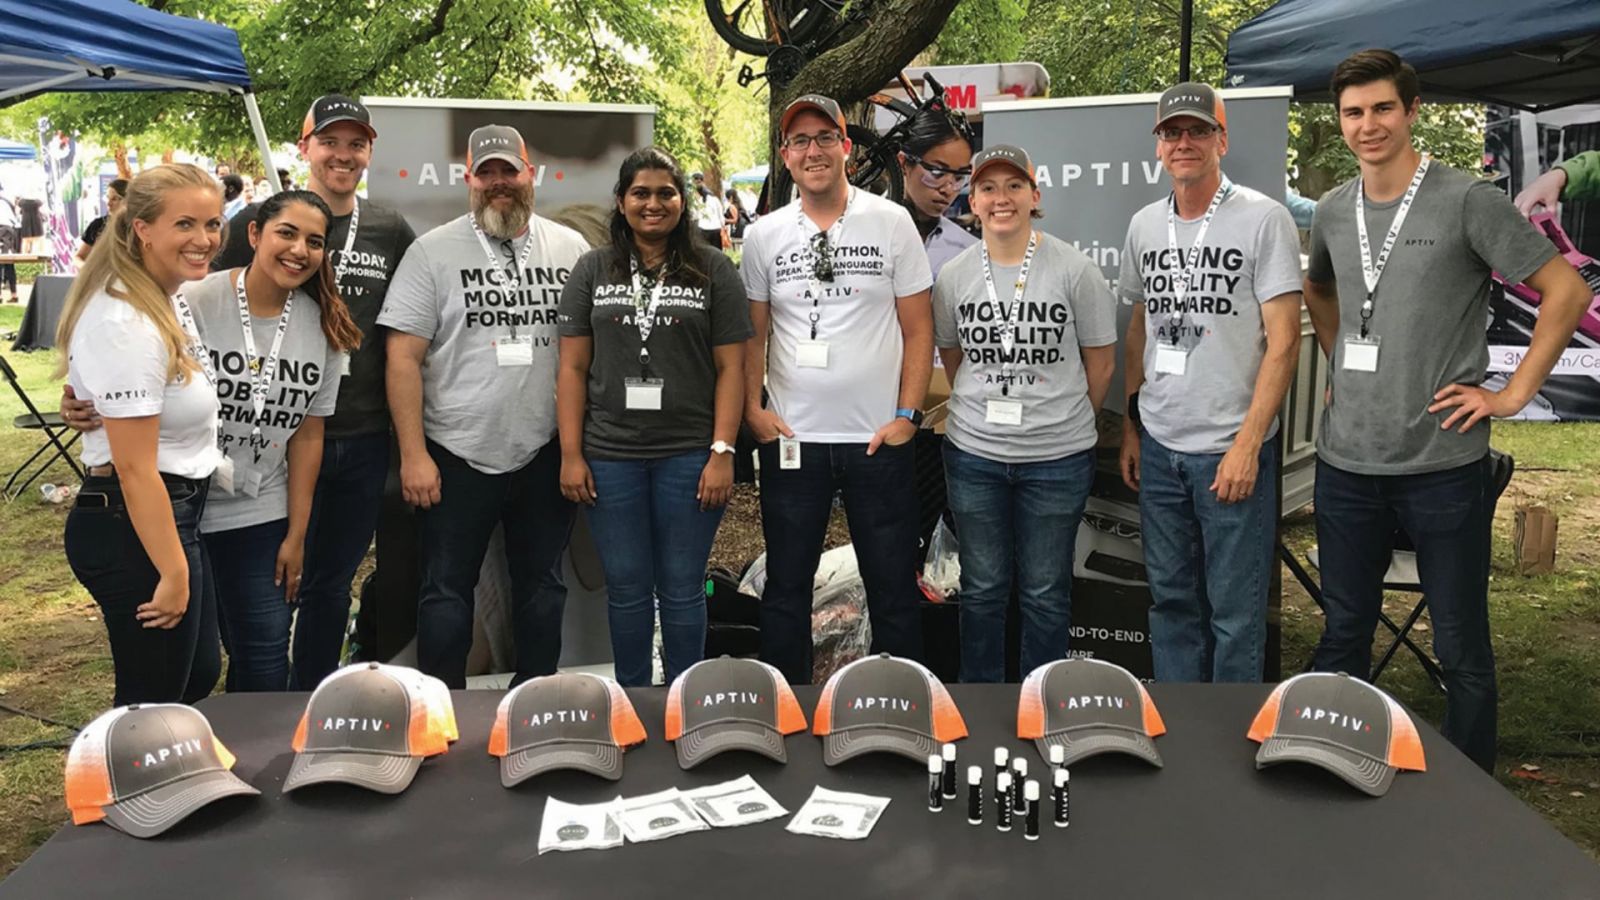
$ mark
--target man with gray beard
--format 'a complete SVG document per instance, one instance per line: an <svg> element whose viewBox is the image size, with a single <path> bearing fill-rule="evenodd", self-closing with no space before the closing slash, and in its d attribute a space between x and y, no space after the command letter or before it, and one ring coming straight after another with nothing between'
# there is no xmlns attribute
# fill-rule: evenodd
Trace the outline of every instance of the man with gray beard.
<svg viewBox="0 0 1600 900"><path fill-rule="evenodd" d="M387 390L400 453L403 498L419 510L421 566L417 645L419 669L462 689L472 636L475 586L494 525L503 524L512 589L512 617L516 650L516 683L555 671L560 652L564 592L538 590L541 579L564 552L573 510L559 490L559 445L555 442L556 314L561 291L574 263L590 247L576 232L534 214L533 172L522 136L510 126L488 125L469 136L467 160L470 212L421 236L404 255L377 321L388 329Z"/></svg>

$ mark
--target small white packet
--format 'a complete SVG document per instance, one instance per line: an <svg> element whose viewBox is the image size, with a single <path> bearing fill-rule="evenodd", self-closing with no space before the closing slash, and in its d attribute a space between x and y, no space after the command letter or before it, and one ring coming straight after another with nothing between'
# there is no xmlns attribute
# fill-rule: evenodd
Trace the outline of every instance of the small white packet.
<svg viewBox="0 0 1600 900"><path fill-rule="evenodd" d="M745 775L738 779L689 791L684 794L704 820L714 827L734 827L752 824L784 816L789 813L749 776Z"/></svg>
<svg viewBox="0 0 1600 900"><path fill-rule="evenodd" d="M840 839L857 840L867 837L890 802L890 798L855 793L832 791L818 786L785 829L794 833Z"/></svg>
<svg viewBox="0 0 1600 900"><path fill-rule="evenodd" d="M612 848L624 844L624 834L614 814L615 801L589 805L572 804L550 797L546 802L541 824L538 851L540 855L550 851L563 851Z"/></svg>
<svg viewBox="0 0 1600 900"><path fill-rule="evenodd" d="M701 820L688 800L676 787L656 793L632 798L619 798L616 805L616 816L627 839L636 843L663 839L690 832L708 830L709 826Z"/></svg>

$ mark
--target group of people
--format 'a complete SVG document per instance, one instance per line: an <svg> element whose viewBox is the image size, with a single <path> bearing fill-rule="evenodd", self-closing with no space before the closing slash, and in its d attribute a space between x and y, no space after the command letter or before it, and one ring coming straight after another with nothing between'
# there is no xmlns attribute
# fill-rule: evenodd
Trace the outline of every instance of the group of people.
<svg viewBox="0 0 1600 900"><path fill-rule="evenodd" d="M1160 97L1152 135L1172 192L1134 216L1114 287L1084 254L1035 225L1044 214L1032 159L1020 146L976 147L961 118L935 102L918 117L900 161L908 198L903 206L848 184L846 118L831 98L802 95L781 113L779 150L799 197L748 225L738 268L710 240L681 167L658 147L633 152L618 172L607 245L594 249L576 232L537 214L528 148L514 128L485 125L468 138L468 212L416 238L397 214L354 196L376 136L364 107L344 96L319 98L300 137L312 188L243 210L225 230L217 183L194 167L165 165L136 176L74 287L60 328L71 392L62 412L85 436L89 477L67 524L67 557L106 613L120 703L202 697L217 678L216 630L229 653L229 689L311 688L337 664L352 576L373 535L393 430L403 495L419 517L418 665L455 688L464 686L478 574L496 525L504 526L518 682L556 669L565 596L557 570L577 506L585 506L606 578L618 681L649 684L657 614L668 681L704 655L706 561L733 484L733 448L742 427L758 442L760 505L769 563L760 609L760 655L796 684L812 680L812 586L835 497L841 495L866 592L874 650L921 658L914 450L936 353L952 386L943 461L961 560L961 679L1003 680L1007 600L1020 597L1023 672L1069 652L1074 541L1095 471L1096 424L1122 344L1127 395L1120 474L1139 495L1158 680L1259 681L1276 511L1278 412L1296 361L1302 297L1330 362L1331 395L1320 431L1316 511L1328 618L1315 666L1364 676L1394 527L1414 539L1450 694L1444 733L1482 765L1493 761L1495 689L1488 625L1488 416L1514 414L1548 374L1590 296L1581 279L1492 187L1427 159L1410 138L1419 103L1416 74L1389 51L1355 54L1332 77L1342 130L1362 174L1324 197L1312 228L1310 272L1302 279L1295 226L1283 203L1227 179L1228 122L1222 99L1206 84L1178 84ZM1502 392L1485 391L1483 315L1491 269L1539 289L1546 305L1525 360ZM966 188L981 237L944 216ZM1118 297L1134 308L1124 335L1116 328Z"/></svg>

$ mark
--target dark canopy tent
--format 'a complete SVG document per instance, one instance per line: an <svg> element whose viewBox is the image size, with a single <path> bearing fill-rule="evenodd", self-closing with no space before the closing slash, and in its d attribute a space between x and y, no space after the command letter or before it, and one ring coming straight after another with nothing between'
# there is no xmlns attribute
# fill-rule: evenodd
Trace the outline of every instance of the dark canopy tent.
<svg viewBox="0 0 1600 900"><path fill-rule="evenodd" d="M1229 87L1292 85L1298 100L1327 101L1329 76L1337 63L1354 52L1377 46L1394 50L1420 72L1423 96L1430 101L1488 103L1535 111L1600 99L1600 0L1283 0L1240 27L1230 36L1226 63Z"/></svg>
<svg viewBox="0 0 1600 900"><path fill-rule="evenodd" d="M123 91L190 90L241 95L263 159L271 160L270 148L251 87L251 80L236 33L223 25L171 15L125 0L0 0L0 107L49 91ZM266 174L276 187L276 174L269 164Z"/></svg>

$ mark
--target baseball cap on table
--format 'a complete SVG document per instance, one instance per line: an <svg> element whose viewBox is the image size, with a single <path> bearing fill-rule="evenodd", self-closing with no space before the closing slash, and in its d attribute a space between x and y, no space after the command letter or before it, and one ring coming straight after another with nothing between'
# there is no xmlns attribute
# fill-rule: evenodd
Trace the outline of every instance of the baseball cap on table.
<svg viewBox="0 0 1600 900"><path fill-rule="evenodd" d="M388 794L400 793L411 783L424 758L447 751L449 742L443 717L431 707L420 681L407 674L409 670L372 663L341 668L325 678L313 693L292 740L296 755L283 786L285 792L318 783L341 782Z"/></svg>
<svg viewBox="0 0 1600 900"><path fill-rule="evenodd" d="M301 138L303 139L321 131L326 127L338 122L354 122L363 128L368 134L369 139L376 139L376 132L371 123L369 111L361 102L347 96L338 94L330 94L317 98L309 108L303 121Z"/></svg>
<svg viewBox="0 0 1600 900"><path fill-rule="evenodd" d="M1048 759L1049 748L1057 744L1065 749L1065 764L1106 752L1128 753L1159 767L1164 764L1152 738L1165 733L1165 724L1143 685L1128 670L1108 662L1090 659L1062 659L1038 667L1025 678L1019 700L1017 724L1019 738L1034 740L1038 751Z"/></svg>
<svg viewBox="0 0 1600 900"><path fill-rule="evenodd" d="M469 173L475 173L482 163L492 159L500 159L512 164L519 172L528 168L529 160L526 145L519 131L511 126L491 124L479 127L471 132L468 141L467 168Z"/></svg>
<svg viewBox="0 0 1600 900"><path fill-rule="evenodd" d="M1209 84L1185 81L1164 91L1158 102L1157 117L1152 132L1170 119L1182 116L1194 117L1220 128L1226 128L1226 117L1223 100Z"/></svg>
<svg viewBox="0 0 1600 900"><path fill-rule="evenodd" d="M487 748L490 754L501 758L501 782L509 788L539 773L563 769L577 769L616 781L622 776L623 750L646 740L646 732L626 694L617 682L594 674L568 673L533 678L506 694L499 705Z"/></svg>
<svg viewBox="0 0 1600 900"><path fill-rule="evenodd" d="M1258 713L1247 735L1261 744L1256 757L1257 769L1284 762L1304 762L1323 767L1372 797L1385 795L1399 769L1425 771L1425 759L1420 737L1407 711L1384 692L1362 681L1343 674L1305 673L1288 679L1276 687Z"/></svg>
<svg viewBox="0 0 1600 900"><path fill-rule="evenodd" d="M785 735L805 730L807 721L787 681L777 669L760 661L725 657L699 662L679 675L670 686L666 710L665 737L674 742L680 767L686 770L726 750L749 750L786 764Z"/></svg>
<svg viewBox="0 0 1600 900"><path fill-rule="evenodd" d="M65 798L75 825L102 821L132 836L146 838L159 835L198 809L218 799L236 795L259 795L259 791L231 773L235 758L214 735L206 717L192 707L175 704L148 704L114 708L98 717L79 733L70 747L65 770Z"/></svg>
<svg viewBox="0 0 1600 900"><path fill-rule="evenodd" d="M436 719L436 727L448 741L453 743L459 739L459 729L456 721L452 698L446 684L440 679L425 674L414 668L382 663L367 663L367 667L376 666L410 680L423 696L429 715Z"/></svg>
<svg viewBox="0 0 1600 900"><path fill-rule="evenodd" d="M973 159L971 180L975 183L983 171L991 166L1003 164L1019 170L1036 188L1035 169L1027 152L1016 145L998 144L981 150Z"/></svg>
<svg viewBox="0 0 1600 900"><path fill-rule="evenodd" d="M808 110L817 112L834 122L842 133L847 131L846 120L838 103L831 98L818 94L805 94L788 103L781 115L779 131L780 135L786 133L794 117L800 113Z"/></svg>
<svg viewBox="0 0 1600 900"><path fill-rule="evenodd" d="M813 719L813 733L824 737L824 762L831 766L861 754L878 751L893 752L924 764L930 754L938 752L939 745L968 736L963 718L942 683L922 664L884 654L859 659L838 670L824 685Z"/></svg>

